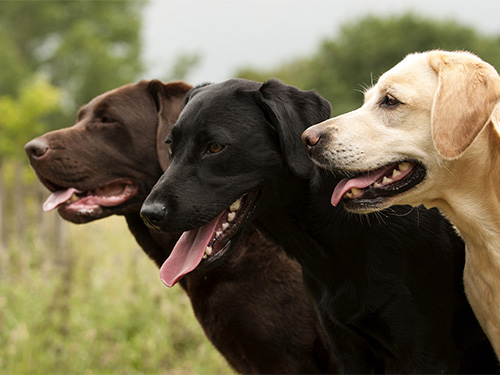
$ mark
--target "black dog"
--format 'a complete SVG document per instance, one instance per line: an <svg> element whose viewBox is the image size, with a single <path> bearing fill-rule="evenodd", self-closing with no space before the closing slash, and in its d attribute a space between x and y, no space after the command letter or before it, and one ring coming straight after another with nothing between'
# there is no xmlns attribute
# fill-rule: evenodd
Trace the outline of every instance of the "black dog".
<svg viewBox="0 0 500 375"><path fill-rule="evenodd" d="M167 231L188 231L179 250L184 258L199 257L207 246L220 259L235 255L231 253L240 232L251 222L258 223L266 233L281 243L289 254L297 258L302 265L305 282L327 331L341 370L346 373L419 373L496 372L497 361L466 300L461 283L464 260L464 245L447 221L436 211L399 207L378 215L358 217L330 205L331 186L335 186L336 176L315 167L308 157L299 137L307 127L330 117L330 105L315 93L302 91L274 80L262 84L245 80L231 80L227 82L197 87L188 96L187 103L167 140L171 153L171 166L155 186L141 209L141 215L148 225ZM163 266L163 278L175 277L176 268Z"/></svg>
<svg viewBox="0 0 500 375"><path fill-rule="evenodd" d="M48 133L29 142L25 147L36 174L49 190L54 192L45 204L46 211L58 207L59 214L67 220L77 223L85 223L111 215L124 215L131 231L145 252L161 267L180 235L173 233L159 233L146 227L139 216L140 207L153 186L168 165L168 148L163 142L181 111L184 98L191 86L182 82L162 83L158 81L143 81L136 84L126 85L97 97L80 109L76 126ZM180 282L190 298L194 312L208 338L237 372L244 373L314 373L335 371L334 363L326 347L326 337L304 291L301 269L298 263L289 259L279 247L264 240L254 228L249 228L241 237L233 258L218 262L216 256L208 257L197 270L186 275Z"/></svg>

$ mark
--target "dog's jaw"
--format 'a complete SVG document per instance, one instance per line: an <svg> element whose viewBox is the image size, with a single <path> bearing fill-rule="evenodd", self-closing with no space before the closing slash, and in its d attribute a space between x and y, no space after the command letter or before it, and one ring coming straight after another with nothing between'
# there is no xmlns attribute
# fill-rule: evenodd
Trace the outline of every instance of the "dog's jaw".
<svg viewBox="0 0 500 375"><path fill-rule="evenodd" d="M336 206L342 198L344 202L344 207L350 211L360 213L367 213L386 208L394 204L395 201L401 201L406 193L415 188L426 178L426 168L422 165L415 162L405 161L392 163L370 171L365 171L357 173L357 177L344 179L337 184L332 195L331 204Z"/></svg>

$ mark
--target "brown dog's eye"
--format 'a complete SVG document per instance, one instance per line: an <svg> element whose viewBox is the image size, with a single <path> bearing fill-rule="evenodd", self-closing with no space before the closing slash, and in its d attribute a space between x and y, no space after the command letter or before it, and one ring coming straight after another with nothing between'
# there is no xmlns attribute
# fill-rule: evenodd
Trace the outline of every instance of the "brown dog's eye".
<svg viewBox="0 0 500 375"><path fill-rule="evenodd" d="M104 115L103 114L100 118L100 121L103 123L111 123L116 121L112 118L108 116Z"/></svg>
<svg viewBox="0 0 500 375"><path fill-rule="evenodd" d="M401 104L401 102L391 95L387 94L388 95L385 95L381 102L381 106L388 108L393 108Z"/></svg>
<svg viewBox="0 0 500 375"><path fill-rule="evenodd" d="M210 153L217 153L221 151L224 147L223 145L217 144L210 144L207 151Z"/></svg>

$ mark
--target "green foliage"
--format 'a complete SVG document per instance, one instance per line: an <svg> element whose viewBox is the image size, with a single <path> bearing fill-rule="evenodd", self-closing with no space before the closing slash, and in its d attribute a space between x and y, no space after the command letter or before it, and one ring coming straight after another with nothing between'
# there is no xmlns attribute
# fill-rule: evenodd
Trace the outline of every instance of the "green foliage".
<svg viewBox="0 0 500 375"><path fill-rule="evenodd" d="M10 75L27 77L40 72L47 76L52 84L65 90L65 100L67 109L73 117L76 107L85 103L98 94L124 84L135 80L143 69L140 57L140 43L141 11L145 0L107 1L0 1L0 39L2 46L0 53L0 66L4 68L0 73L0 93L13 95L17 93L18 87Z"/></svg>
<svg viewBox="0 0 500 375"><path fill-rule="evenodd" d="M178 287L169 290L159 281L158 270L136 245L122 218L114 217L102 221L79 226L63 223L69 242L62 254L54 254L54 250L39 243L26 246L22 249L11 247L9 263L12 269L6 274L0 274L0 319L2 326L0 333L0 374L206 374L228 374L233 373L218 352L211 346L194 317L186 294ZM48 213L43 220L47 220L56 213Z"/></svg>
<svg viewBox="0 0 500 375"><path fill-rule="evenodd" d="M183 80L187 77L190 72L199 65L202 59L199 53L183 54L178 57L174 65L171 70L164 79L164 81Z"/></svg>
<svg viewBox="0 0 500 375"><path fill-rule="evenodd" d="M121 85L135 81L143 69L140 57L140 45L141 10L146 0L106 1L0 1L0 91L0 160L10 157L23 157L23 145L32 138L54 129L70 125L74 121L77 108L97 95Z"/></svg>
<svg viewBox="0 0 500 375"><path fill-rule="evenodd" d="M361 90L375 82L380 75L401 60L409 53L434 49L455 50L469 50L495 66L500 66L500 37L483 36L471 28L452 21L440 21L427 19L411 14L383 18L369 16L357 22L344 25L336 37L324 40L318 51L310 57L296 59L270 72L261 72L248 69L239 72L239 76L261 81L273 77L277 77L290 84L306 89L315 89L332 103L334 112L338 114L354 109L362 103Z"/></svg>
<svg viewBox="0 0 500 375"><path fill-rule="evenodd" d="M17 97L4 96L0 96L0 159L22 157L23 153L22 145L31 138L42 133L48 126L48 116L60 109L60 103L61 95L60 90L48 83L42 76L37 76L33 78L25 81L21 86Z"/></svg>

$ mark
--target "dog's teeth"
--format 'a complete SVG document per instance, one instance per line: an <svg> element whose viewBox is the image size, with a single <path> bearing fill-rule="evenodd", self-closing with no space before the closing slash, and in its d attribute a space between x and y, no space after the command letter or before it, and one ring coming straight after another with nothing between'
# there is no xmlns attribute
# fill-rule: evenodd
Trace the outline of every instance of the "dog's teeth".
<svg viewBox="0 0 500 375"><path fill-rule="evenodd" d="M350 190L351 192L353 197L355 197L361 194L362 190L359 189L355 187L354 187Z"/></svg>
<svg viewBox="0 0 500 375"><path fill-rule="evenodd" d="M225 222L227 223L223 223L222 226L222 230L226 230L229 226L229 223Z"/></svg>
<svg viewBox="0 0 500 375"><path fill-rule="evenodd" d="M230 209L230 211L237 211L241 206L241 199L239 199L237 200L231 204Z"/></svg>
<svg viewBox="0 0 500 375"><path fill-rule="evenodd" d="M395 177L396 177L402 173L398 170L396 169L394 169L392 175L393 180Z"/></svg>
<svg viewBox="0 0 500 375"><path fill-rule="evenodd" d="M403 162L398 165L399 170L404 171L408 169L409 169L410 165L411 164L407 162Z"/></svg>
<svg viewBox="0 0 500 375"><path fill-rule="evenodd" d="M382 181L382 185L386 185L391 183L392 181L392 179L385 176L384 177Z"/></svg>
<svg viewBox="0 0 500 375"><path fill-rule="evenodd" d="M213 248L211 246L207 246L205 250L205 255L210 256L212 254Z"/></svg>
<svg viewBox="0 0 500 375"><path fill-rule="evenodd" d="M232 222L234 219L236 214L234 213L236 212L230 212L227 217L227 221L230 222Z"/></svg>
<svg viewBox="0 0 500 375"><path fill-rule="evenodd" d="M203 259L207 259L208 256L205 254L203 255Z"/></svg>
<svg viewBox="0 0 500 375"><path fill-rule="evenodd" d="M222 231L217 231L216 234L216 238L218 238L222 233Z"/></svg>
<svg viewBox="0 0 500 375"><path fill-rule="evenodd" d="M77 193L73 193L71 197L69 197L71 198L67 200L67 203L71 203L75 202L79 200L79 197L75 194Z"/></svg>
<svg viewBox="0 0 500 375"><path fill-rule="evenodd" d="M374 188L378 188L382 187L382 184L378 182L376 182L372 185Z"/></svg>

